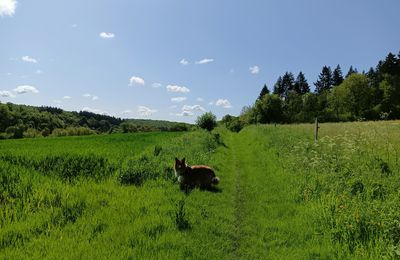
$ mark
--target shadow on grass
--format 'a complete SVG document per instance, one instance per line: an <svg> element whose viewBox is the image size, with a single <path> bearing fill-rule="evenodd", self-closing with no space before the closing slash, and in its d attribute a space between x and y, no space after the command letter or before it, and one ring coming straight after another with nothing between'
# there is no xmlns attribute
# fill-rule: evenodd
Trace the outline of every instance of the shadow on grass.
<svg viewBox="0 0 400 260"><path fill-rule="evenodd" d="M194 189L198 189L203 192L221 193L222 191L222 189L214 186L198 187L186 185L185 186L181 185L179 189L187 195L189 195Z"/></svg>

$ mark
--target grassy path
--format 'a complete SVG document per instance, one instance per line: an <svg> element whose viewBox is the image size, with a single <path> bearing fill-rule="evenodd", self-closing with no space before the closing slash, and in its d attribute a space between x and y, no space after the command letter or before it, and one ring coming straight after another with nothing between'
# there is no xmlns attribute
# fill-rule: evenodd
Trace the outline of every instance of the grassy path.
<svg viewBox="0 0 400 260"><path fill-rule="evenodd" d="M233 239L231 257L235 259L250 259L271 258L275 259L328 257L325 253L321 252L321 244L324 240L315 235L308 211L304 206L295 202L296 190L296 179L288 173L284 171L278 160L276 153L267 147L260 132L255 129L246 129L246 131L236 134L229 133L225 138L225 142L228 148L224 156L223 174L228 185L234 184L234 188L225 192L231 192L231 204L233 208ZM325 251L328 245L324 244Z"/></svg>

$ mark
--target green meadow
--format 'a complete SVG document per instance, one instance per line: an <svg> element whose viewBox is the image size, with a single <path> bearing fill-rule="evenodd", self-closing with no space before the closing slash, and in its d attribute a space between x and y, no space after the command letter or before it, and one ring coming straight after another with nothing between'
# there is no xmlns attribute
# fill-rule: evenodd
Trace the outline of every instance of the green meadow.
<svg viewBox="0 0 400 260"><path fill-rule="evenodd" d="M236 134L220 127L210 132L200 130L186 133L143 133L41 138L0 141L0 258L59 259L94 258L167 259L374 259L400 257L400 121L381 122L331 123L320 124L319 141L314 141L313 124L285 125L249 125ZM190 165L205 164L213 167L221 182L213 191L195 189L191 191L181 191L173 172L174 157L186 158Z"/></svg>

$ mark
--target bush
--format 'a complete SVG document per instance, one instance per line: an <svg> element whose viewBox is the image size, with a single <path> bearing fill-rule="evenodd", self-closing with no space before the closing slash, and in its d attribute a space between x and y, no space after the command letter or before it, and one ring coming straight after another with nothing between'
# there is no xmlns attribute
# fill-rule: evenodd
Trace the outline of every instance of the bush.
<svg viewBox="0 0 400 260"><path fill-rule="evenodd" d="M243 127L244 127L244 123L241 119L240 117L230 116L232 115L227 114L222 118L221 123L224 124L227 129L233 132L240 132Z"/></svg>
<svg viewBox="0 0 400 260"><path fill-rule="evenodd" d="M24 126L20 125L15 125L17 126L11 126L6 129L6 133L10 135L11 137L16 139L23 138Z"/></svg>
<svg viewBox="0 0 400 260"><path fill-rule="evenodd" d="M33 128L29 128L23 133L23 137L28 138L42 137L41 132Z"/></svg>
<svg viewBox="0 0 400 260"><path fill-rule="evenodd" d="M216 116L211 112L207 112L197 118L196 123L200 128L210 131L215 128L216 124L217 126Z"/></svg>

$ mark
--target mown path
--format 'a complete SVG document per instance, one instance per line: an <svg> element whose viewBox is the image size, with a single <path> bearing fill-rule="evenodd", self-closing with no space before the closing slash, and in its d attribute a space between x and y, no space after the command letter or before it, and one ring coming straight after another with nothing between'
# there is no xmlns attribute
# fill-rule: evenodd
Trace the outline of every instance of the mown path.
<svg viewBox="0 0 400 260"><path fill-rule="evenodd" d="M234 188L225 191L231 193L231 204L233 208L233 229L231 259L252 259L269 258L276 259L321 257L319 238L315 235L305 209L303 205L296 203L294 199L298 190L296 186L296 179L288 173L284 171L275 152L267 147L263 140L263 136L254 129L236 134L230 133L226 135L224 140L227 147L224 155L223 170L221 174L225 179L226 185L234 185Z"/></svg>

